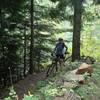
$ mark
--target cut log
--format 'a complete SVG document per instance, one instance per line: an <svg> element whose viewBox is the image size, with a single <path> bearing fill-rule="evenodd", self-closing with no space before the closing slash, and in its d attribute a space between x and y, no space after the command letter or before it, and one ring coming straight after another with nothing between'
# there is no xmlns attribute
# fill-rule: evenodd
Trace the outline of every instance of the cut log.
<svg viewBox="0 0 100 100"><path fill-rule="evenodd" d="M84 74L86 72L90 74L90 77L92 72L93 72L93 68L92 65L91 65L84 63L83 64L82 63L76 72L76 74Z"/></svg>

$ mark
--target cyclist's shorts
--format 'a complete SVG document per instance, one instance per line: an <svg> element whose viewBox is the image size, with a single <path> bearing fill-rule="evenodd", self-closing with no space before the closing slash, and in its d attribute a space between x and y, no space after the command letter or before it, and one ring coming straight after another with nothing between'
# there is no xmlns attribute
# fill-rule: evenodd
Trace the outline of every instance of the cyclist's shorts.
<svg viewBox="0 0 100 100"><path fill-rule="evenodd" d="M56 55L56 57L61 59L65 59L64 55Z"/></svg>

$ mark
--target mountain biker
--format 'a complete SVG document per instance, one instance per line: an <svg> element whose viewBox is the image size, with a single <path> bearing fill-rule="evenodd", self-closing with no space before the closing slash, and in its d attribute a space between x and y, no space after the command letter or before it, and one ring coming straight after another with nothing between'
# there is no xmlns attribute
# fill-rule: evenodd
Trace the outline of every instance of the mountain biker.
<svg viewBox="0 0 100 100"><path fill-rule="evenodd" d="M65 51L67 51L68 48L65 44L63 39L61 38L59 38L57 43L54 49L54 54L55 52L56 59L60 59L59 58L64 62L65 57L64 56L66 52ZM67 50L65 50L65 49L66 49Z"/></svg>

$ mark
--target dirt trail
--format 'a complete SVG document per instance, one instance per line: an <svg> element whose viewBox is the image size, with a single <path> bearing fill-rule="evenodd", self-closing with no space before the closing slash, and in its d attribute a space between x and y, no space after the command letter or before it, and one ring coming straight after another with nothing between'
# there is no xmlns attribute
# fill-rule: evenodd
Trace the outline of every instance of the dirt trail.
<svg viewBox="0 0 100 100"><path fill-rule="evenodd" d="M22 99L25 93L26 94L29 92L27 91L32 91L34 89L36 82L40 80L44 80L45 78L45 72L42 72L40 73L27 76L24 80L19 81L18 83L14 85L14 88L19 98L19 100L23 100Z"/></svg>

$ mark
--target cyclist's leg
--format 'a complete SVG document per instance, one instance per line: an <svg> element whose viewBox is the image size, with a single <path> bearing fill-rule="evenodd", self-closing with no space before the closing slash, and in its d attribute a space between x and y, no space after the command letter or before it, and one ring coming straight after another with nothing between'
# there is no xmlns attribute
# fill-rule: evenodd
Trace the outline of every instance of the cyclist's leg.
<svg viewBox="0 0 100 100"><path fill-rule="evenodd" d="M63 55L62 58L63 67L65 67L65 55Z"/></svg>
<svg viewBox="0 0 100 100"><path fill-rule="evenodd" d="M58 71L59 59L60 56L58 55L56 55L55 64L56 71Z"/></svg>
<svg viewBox="0 0 100 100"><path fill-rule="evenodd" d="M62 56L58 54L57 56L56 54L55 66L56 64L56 71L58 71L58 69L61 69L62 64L61 60Z"/></svg>
<svg viewBox="0 0 100 100"><path fill-rule="evenodd" d="M59 59L60 71L62 71L63 65L63 60L61 59Z"/></svg>
<svg viewBox="0 0 100 100"><path fill-rule="evenodd" d="M64 61L64 55L60 55L60 66L63 67L65 66Z"/></svg>

